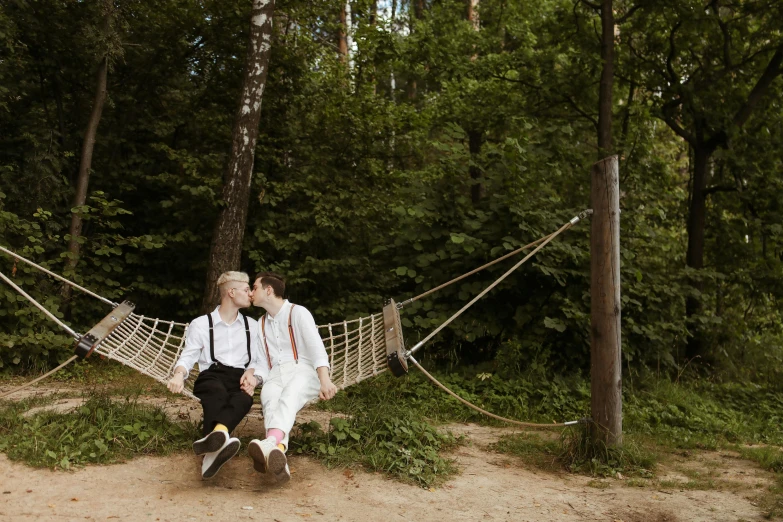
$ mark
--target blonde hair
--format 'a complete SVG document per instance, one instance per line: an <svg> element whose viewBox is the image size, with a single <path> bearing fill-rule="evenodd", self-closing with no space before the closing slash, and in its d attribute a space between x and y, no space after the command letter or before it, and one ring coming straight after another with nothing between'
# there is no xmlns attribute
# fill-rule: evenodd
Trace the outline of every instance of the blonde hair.
<svg viewBox="0 0 783 522"><path fill-rule="evenodd" d="M229 271L221 274L217 281L217 285L220 291L221 298L225 296L229 289L227 284L232 282L249 283L249 275L243 272L233 271Z"/></svg>

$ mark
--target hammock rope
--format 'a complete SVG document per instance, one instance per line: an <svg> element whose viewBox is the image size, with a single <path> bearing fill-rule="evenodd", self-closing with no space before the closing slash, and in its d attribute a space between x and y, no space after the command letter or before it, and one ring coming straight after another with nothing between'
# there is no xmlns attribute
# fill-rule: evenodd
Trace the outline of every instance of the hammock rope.
<svg viewBox="0 0 783 522"><path fill-rule="evenodd" d="M445 392L456 399L463 404L487 416L503 422L523 427L532 428L547 428L572 426L578 424L591 422L590 418L583 418L575 421L571 421L556 423L538 423L524 422L500 416L483 409L472 403L464 399L443 384L423 368L417 360L413 356L409 356L409 360L431 381L437 386Z"/></svg>
<svg viewBox="0 0 783 522"><path fill-rule="evenodd" d="M40 271L95 298L112 307L116 307L118 304L98 294L93 292L88 289L49 270L1 246L0 247L0 251L16 259L34 267Z"/></svg>
<svg viewBox="0 0 783 522"><path fill-rule="evenodd" d="M434 288L398 304L387 306L393 309L393 318L386 317L381 313L346 321L317 326L326 348L330 363L332 381L338 389L343 389L384 372L390 367L389 336L395 336L400 350L404 350L399 314L401 308L534 246L533 250L409 350L399 355L410 361L436 385L464 404L483 414L501 421L525 427L562 427L590 421L586 419L562 423L542 424L523 422L495 415L463 399L432 376L412 356L435 336L558 236L578 223L593 212L588 209L571 219L554 232ZM132 313L133 304L128 303L130 313L120 319L110 314L102 323L108 320L121 321L86 354L95 352L105 357L119 362L164 384L168 381L183 349L187 335L188 324L162 320ZM1 251L115 308L125 306L127 302L119 305L1 246ZM79 342L90 335L80 335L44 307L1 272L1 278ZM44 375L1 395L1 399L30 386L49 376L76 359L76 355ZM184 394L194 399L192 388L197 373L195 369L187 379Z"/></svg>
<svg viewBox="0 0 783 522"><path fill-rule="evenodd" d="M0 271L0 278L1 278L21 295L27 299L43 313L67 332L76 340L80 339L81 335L76 332L39 303Z"/></svg>
<svg viewBox="0 0 783 522"><path fill-rule="evenodd" d="M592 210L586 210L578 216L566 223L555 232L541 239L541 243L536 248L497 279L458 311L440 325L405 354L407 359L420 349L437 334L457 318L465 311L469 308L525 263L551 241L563 232L569 229L576 224L583 218L592 213Z"/></svg>

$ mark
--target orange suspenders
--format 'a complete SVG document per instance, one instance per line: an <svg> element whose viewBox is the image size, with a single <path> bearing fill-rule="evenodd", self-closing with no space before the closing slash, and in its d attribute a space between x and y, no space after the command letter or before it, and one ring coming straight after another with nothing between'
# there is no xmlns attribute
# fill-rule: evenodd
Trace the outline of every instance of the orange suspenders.
<svg viewBox="0 0 783 522"><path fill-rule="evenodd" d="M296 305L292 303L291 308L289 313L288 324L288 329L294 357L296 363L298 364L298 352L296 346L295 338L293 333L292 320L293 310ZM269 368L271 371L272 365L267 340L265 332L265 319L267 314L262 315L262 336L263 336L266 353Z"/></svg>

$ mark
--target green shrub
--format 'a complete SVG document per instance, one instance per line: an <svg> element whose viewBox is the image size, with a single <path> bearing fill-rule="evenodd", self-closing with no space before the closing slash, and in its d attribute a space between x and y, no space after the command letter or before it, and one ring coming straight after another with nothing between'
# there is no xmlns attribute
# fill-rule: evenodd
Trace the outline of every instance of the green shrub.
<svg viewBox="0 0 783 522"><path fill-rule="evenodd" d="M413 482L423 487L429 487L452 475L456 470L452 461L441 456L442 451L456 444L457 440L449 432L442 432L424 421L413 418L399 418L387 410L377 415L362 414L348 419L335 417L330 420L331 429L326 431L315 421L300 426L302 434L292 441L292 449L297 453L314 456L329 466L359 463L370 470L384 472L403 480Z"/></svg>
<svg viewBox="0 0 783 522"><path fill-rule="evenodd" d="M33 406L41 405L43 401L27 400L8 404L0 409L0 449L12 459L22 461L31 466L65 469L90 463L106 464L120 462L141 455L158 455L188 448L198 435L196 425L170 422L162 408L139 404L133 400L113 401L107 396L95 396L73 411L66 413L48 412L44 411L27 417L23 414Z"/></svg>

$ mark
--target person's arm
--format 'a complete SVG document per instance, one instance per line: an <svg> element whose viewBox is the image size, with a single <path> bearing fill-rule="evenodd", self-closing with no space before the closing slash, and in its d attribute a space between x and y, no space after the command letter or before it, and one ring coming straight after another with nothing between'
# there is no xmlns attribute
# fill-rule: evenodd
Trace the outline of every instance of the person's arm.
<svg viewBox="0 0 783 522"><path fill-rule="evenodd" d="M319 399L324 400L328 400L334 397L337 391L337 387L332 383L329 372L329 367L325 366L321 366L316 369L320 383Z"/></svg>
<svg viewBox="0 0 783 522"><path fill-rule="evenodd" d="M306 358L311 361L317 372L320 383L320 387L319 398L323 400L329 400L336 394L337 390L336 386L332 383L330 376L330 367L327 353L313 316L308 310L302 307L300 311L295 313L293 320L297 325L297 329L304 344Z"/></svg>
<svg viewBox="0 0 783 522"><path fill-rule="evenodd" d="M198 359L200 353L204 345L203 339L204 333L200 318L196 318L190 324L187 330L185 345L171 377L167 384L168 389L174 393L181 393L184 388L184 382L188 375L190 370Z"/></svg>

